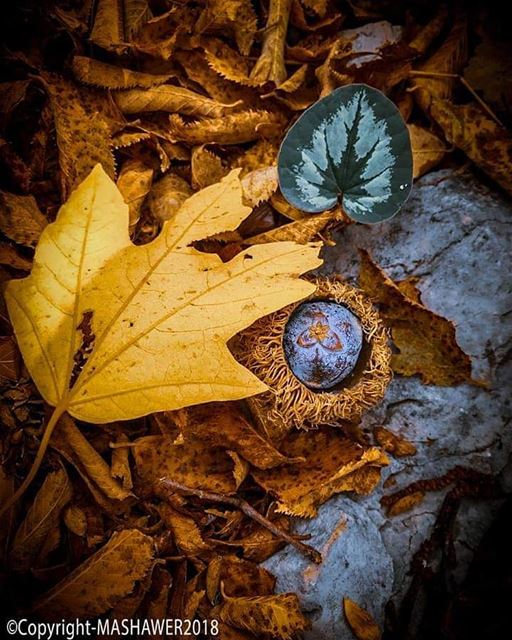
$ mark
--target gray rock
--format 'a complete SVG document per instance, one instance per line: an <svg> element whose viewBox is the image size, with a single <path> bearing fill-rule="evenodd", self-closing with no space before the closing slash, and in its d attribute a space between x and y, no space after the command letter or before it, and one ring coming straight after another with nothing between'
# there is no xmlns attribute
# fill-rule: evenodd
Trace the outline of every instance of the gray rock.
<svg viewBox="0 0 512 640"><path fill-rule="evenodd" d="M473 376L491 382L488 390L465 384L452 388L423 385L419 379L395 377L382 403L363 417L363 427L368 430L380 424L416 443L417 456L396 460L383 472L384 479L394 474L397 484L387 491L380 488L367 498L351 500L347 495L334 498L321 508L316 519L298 524L297 531L312 533L312 543L321 549L342 517L347 517L347 527L330 547L314 580L305 579L306 563L294 550L286 549L269 559L265 565L278 576L278 590L298 591L306 609L313 612L313 629L305 636L310 639L339 640L352 637L343 618L340 601L346 595L368 609L382 625L384 606L390 597L398 605L409 584L408 571L413 554L430 533L445 492L427 494L425 501L409 512L388 520L378 503L382 495L408 485L415 480L439 476L459 464L497 475L508 465L503 477L507 486L511 485L512 435L509 424L512 416L510 404L512 338L512 251L512 203L483 184L470 172L459 174L442 170L419 180L404 210L389 222L370 226L350 225L337 236L336 246L326 249L324 272L337 272L356 284L359 264L357 248L365 248L394 280L411 275L417 275L424 305L455 323L458 343L473 358ZM458 565L453 580L460 581L479 541L497 509L494 503L474 502L460 509L455 529Z"/></svg>

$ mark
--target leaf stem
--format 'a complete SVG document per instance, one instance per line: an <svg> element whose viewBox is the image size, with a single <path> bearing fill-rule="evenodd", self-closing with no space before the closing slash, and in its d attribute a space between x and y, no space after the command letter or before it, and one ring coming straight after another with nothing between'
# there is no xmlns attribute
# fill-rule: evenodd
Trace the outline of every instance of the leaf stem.
<svg viewBox="0 0 512 640"><path fill-rule="evenodd" d="M241 498L202 490L186 486L182 484L167 478L160 478L158 484L183 495L189 495L196 496L204 500L208 500L212 502L228 504L240 510L246 515L267 529L277 537L292 545L316 564L322 563L322 556L317 550L310 546L305 544L277 526L260 513L246 501Z"/></svg>
<svg viewBox="0 0 512 640"><path fill-rule="evenodd" d="M28 474L20 486L16 491L0 509L0 517L10 510L15 503L21 498L32 482L40 467L48 447L53 432L59 420L66 411L67 404L57 405L54 410L47 424L35 458L30 469Z"/></svg>

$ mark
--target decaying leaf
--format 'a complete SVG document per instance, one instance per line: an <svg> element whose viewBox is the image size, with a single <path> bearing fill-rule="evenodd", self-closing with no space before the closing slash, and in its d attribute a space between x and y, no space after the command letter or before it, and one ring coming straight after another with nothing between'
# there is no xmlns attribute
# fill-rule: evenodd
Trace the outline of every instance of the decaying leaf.
<svg viewBox="0 0 512 640"><path fill-rule="evenodd" d="M416 491L401 497L400 497L387 506L386 512L389 517L393 517L399 515L412 509L423 501L425 494L423 491Z"/></svg>
<svg viewBox="0 0 512 640"><path fill-rule="evenodd" d="M124 529L123 531L114 533L109 540L101 549L86 560L54 587L35 602L32 610L44 619L59 620L63 618L84 618L94 617L108 611L124 596L132 591L136 583L146 575L153 563L154 551L152 538L134 529Z"/></svg>
<svg viewBox="0 0 512 640"><path fill-rule="evenodd" d="M168 477L188 487L197 488L228 494L235 491L235 481L232 474L233 463L230 457L220 448L212 448L199 442L192 442L181 444L173 444L166 436L146 436L135 441L135 445L132 450L139 476L147 483L156 483L162 478Z"/></svg>
<svg viewBox="0 0 512 640"><path fill-rule="evenodd" d="M234 555L215 556L208 566L206 585L206 591L210 601L214 602L221 588L224 594L231 597L244 597L268 595L273 594L276 580L270 572L254 563L240 558Z"/></svg>
<svg viewBox="0 0 512 640"><path fill-rule="evenodd" d="M219 609L219 616L222 621L232 626L258 634L267 633L276 638L283 640L291 640L294 634L309 628L309 623L300 610L297 594L292 593L253 597L237 597L231 598L225 595L225 601Z"/></svg>
<svg viewBox="0 0 512 640"><path fill-rule="evenodd" d="M244 240L244 242L251 245L279 241L293 241L303 245L310 242L334 219L336 214L332 211L327 211L322 213L307 216L302 219L294 221L266 232L251 237Z"/></svg>
<svg viewBox="0 0 512 640"><path fill-rule="evenodd" d="M129 114L144 112L162 111L172 113L179 113L192 116L222 117L228 111L233 109L236 104L222 104L205 96L185 88L166 84L161 84L147 89L130 89L116 92L113 97L122 113Z"/></svg>
<svg viewBox="0 0 512 640"><path fill-rule="evenodd" d="M396 457L402 457L414 455L416 454L416 447L410 442L404 438L397 435L382 426L379 426L374 428L374 433L377 443L386 451Z"/></svg>
<svg viewBox="0 0 512 640"><path fill-rule="evenodd" d="M380 640L381 636L381 631L370 614L353 600L345 597L343 600L343 607L346 619L357 640Z"/></svg>
<svg viewBox="0 0 512 640"><path fill-rule="evenodd" d="M361 260L360 285L373 301L379 304L381 316L391 330L392 338L399 352L392 355L392 366L395 372L405 376L420 375L424 383L445 386L471 381L471 360L457 345L454 325L448 320L430 311L418 303L408 298L398 287L371 259L367 252L360 250Z"/></svg>
<svg viewBox="0 0 512 640"><path fill-rule="evenodd" d="M210 118L190 123L186 123L176 115L170 116L170 133L175 140L194 145L214 143L231 145L249 142L262 138L274 138L283 130L284 124L282 117L267 111L248 111L243 113L235 113L219 118Z"/></svg>
<svg viewBox="0 0 512 640"><path fill-rule="evenodd" d="M2 384L6 381L14 381L18 379L20 371L20 357L16 342L12 336L0 337L0 383Z"/></svg>
<svg viewBox="0 0 512 640"><path fill-rule="evenodd" d="M388 462L386 456L377 448L366 449L331 430L324 429L305 433L291 432L281 446L281 450L289 456L304 457L306 462L288 465L264 471L253 469L252 474L257 482L278 499L278 512L304 517L314 517L318 506L340 491L353 491L366 493L369 489L364 481L359 487L358 478L350 475L368 465L380 468Z"/></svg>
<svg viewBox="0 0 512 640"><path fill-rule="evenodd" d="M442 129L447 140L459 148L480 168L510 194L512 194L512 137L509 131L504 127L499 125L475 105L455 105L447 100L433 99L430 104L430 115Z"/></svg>
<svg viewBox="0 0 512 640"><path fill-rule="evenodd" d="M83 56L74 56L72 66L75 77L81 82L85 84L111 89L129 89L135 87L146 89L165 83L172 77L172 74L152 74L129 70L90 58Z"/></svg>
<svg viewBox="0 0 512 640"><path fill-rule="evenodd" d="M221 158L201 145L192 149L191 160L191 170L192 184L195 189L201 189L220 181L228 172L222 162Z"/></svg>
<svg viewBox="0 0 512 640"><path fill-rule="evenodd" d="M447 151L446 145L440 138L430 131L423 127L413 124L407 125L410 137L413 157L413 178L416 179L434 168L444 157Z"/></svg>
<svg viewBox="0 0 512 640"><path fill-rule="evenodd" d="M196 26L197 32L218 32L222 33L229 32L233 33L238 47L241 53L247 55L249 52L257 30L257 17L252 4L251 0L210 0L204 8Z"/></svg>
<svg viewBox="0 0 512 640"><path fill-rule="evenodd" d="M72 497L72 489L70 481L65 469L62 467L56 471L51 472L47 475L32 504L17 531L11 547L9 560L12 567L17 571L27 571L34 562L40 552L46 538L50 532L58 523L62 510Z"/></svg>
<svg viewBox="0 0 512 640"><path fill-rule="evenodd" d="M211 446L234 450L256 467L262 469L269 469L285 463L301 462L301 458L290 459L282 454L254 428L235 403L211 403L204 405L199 405L176 412L174 417L186 440L205 443Z"/></svg>
<svg viewBox="0 0 512 640"><path fill-rule="evenodd" d="M80 537L85 537L87 530L87 518L84 510L75 504L71 504L65 509L63 519L64 523L71 532Z"/></svg>
<svg viewBox="0 0 512 640"><path fill-rule="evenodd" d="M172 532L177 546L180 551L186 555L194 557L211 553L212 546L204 541L199 528L193 519L179 512L168 505L162 504L159 508L159 512L162 519L166 525Z"/></svg>
<svg viewBox="0 0 512 640"><path fill-rule="evenodd" d="M5 192L0 192L0 230L9 238L20 244L30 247L34 247L47 223L46 219L40 211L33 196L23 196Z"/></svg>
<svg viewBox="0 0 512 640"><path fill-rule="evenodd" d="M270 0L268 16L263 38L261 54L251 72L250 77L254 80L261 84L271 81L278 86L286 80L287 74L284 59L285 42L287 31L291 4L291 0Z"/></svg>
<svg viewBox="0 0 512 640"><path fill-rule="evenodd" d="M65 199L78 184L86 178L96 164L100 163L107 174L113 179L115 173L114 159L111 150L111 133L110 124L106 116L109 102L108 97L93 89L78 88L67 80L55 74L45 74L43 77L44 85L49 95L54 116L61 173L62 193Z"/></svg>
<svg viewBox="0 0 512 640"><path fill-rule="evenodd" d="M97 4L94 22L90 37L91 41L101 47L121 53L128 49L128 44L147 21L151 15L147 0L99 0Z"/></svg>

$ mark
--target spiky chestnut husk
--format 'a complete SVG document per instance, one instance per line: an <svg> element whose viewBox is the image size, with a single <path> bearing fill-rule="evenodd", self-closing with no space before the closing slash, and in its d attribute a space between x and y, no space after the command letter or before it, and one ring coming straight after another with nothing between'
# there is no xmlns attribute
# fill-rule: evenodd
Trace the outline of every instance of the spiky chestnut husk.
<svg viewBox="0 0 512 640"><path fill-rule="evenodd" d="M363 413L381 401L392 376L390 365L391 353L387 332L377 311L363 293L339 279L317 278L312 280L316 285L316 290L307 300L293 304L260 319L233 339L231 347L236 359L251 371L269 387L269 391L248 400L249 407L258 421L271 439L277 440L293 428L310 429L319 425L358 421ZM363 336L363 345L356 365L351 374L330 390L313 390L298 379L289 366L283 344L283 337L286 325L296 309L308 301L330 301L345 306L359 321Z"/></svg>

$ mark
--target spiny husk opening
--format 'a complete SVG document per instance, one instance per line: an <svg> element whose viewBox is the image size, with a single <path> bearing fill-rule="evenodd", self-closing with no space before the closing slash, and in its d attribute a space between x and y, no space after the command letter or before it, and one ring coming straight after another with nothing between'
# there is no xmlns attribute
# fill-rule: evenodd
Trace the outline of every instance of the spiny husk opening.
<svg viewBox="0 0 512 640"><path fill-rule="evenodd" d="M378 313L369 300L358 290L341 281L324 278L315 278L316 290L307 300L331 300L344 305L358 317L363 331L365 346L358 365L353 373L333 390L320 392L309 389L292 372L287 362L283 347L283 335L286 324L292 313L303 301L293 304L260 319L236 337L232 345L235 357L269 387L269 391L247 400L252 412L271 439L278 440L293 428L310 429L322 424L331 424L343 421L355 422L359 420L362 414L381 400L392 377L390 366L391 351L388 342L388 333L381 321Z"/></svg>

